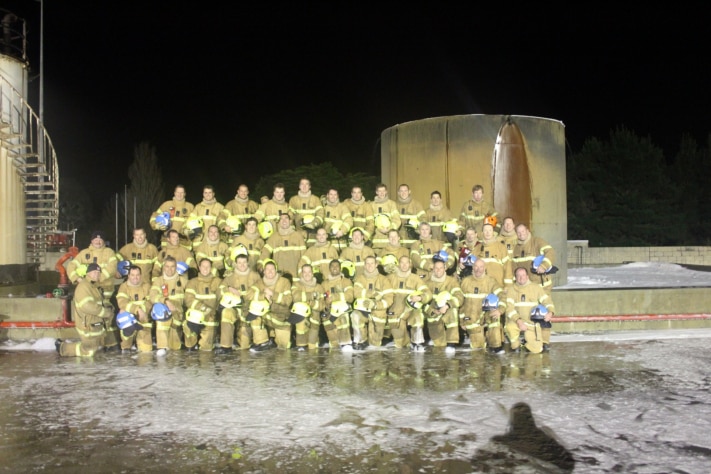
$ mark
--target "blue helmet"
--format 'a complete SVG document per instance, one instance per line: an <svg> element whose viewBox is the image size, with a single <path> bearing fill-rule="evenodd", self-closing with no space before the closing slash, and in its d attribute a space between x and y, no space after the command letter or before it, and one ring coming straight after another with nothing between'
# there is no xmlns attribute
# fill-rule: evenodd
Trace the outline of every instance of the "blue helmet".
<svg viewBox="0 0 711 474"><path fill-rule="evenodd" d="M540 304L532 308L530 315L532 321L537 322L543 321L545 316L548 314L548 309L544 305Z"/></svg>
<svg viewBox="0 0 711 474"><path fill-rule="evenodd" d="M449 255L447 251L445 250L438 250L433 257L433 261L441 261L447 264L449 259Z"/></svg>
<svg viewBox="0 0 711 474"><path fill-rule="evenodd" d="M464 266L469 267L473 267L474 262L478 259L477 258L476 256L472 254L468 254L464 259L462 263Z"/></svg>
<svg viewBox="0 0 711 474"><path fill-rule="evenodd" d="M497 295L493 293L489 293L484 299L482 303L482 311L491 311L497 309L500 301Z"/></svg>
<svg viewBox="0 0 711 474"><path fill-rule="evenodd" d="M127 311L122 311L117 314L116 321L119 328L125 336L131 336L134 332L143 328L141 324L137 320L133 314Z"/></svg>
<svg viewBox="0 0 711 474"><path fill-rule="evenodd" d="M189 268L188 264L186 262L180 261L176 263L177 273L181 275L182 275L188 272Z"/></svg>
<svg viewBox="0 0 711 474"><path fill-rule="evenodd" d="M164 212L158 215L157 215L155 220L157 225L160 227L164 227L169 228L171 223L171 219L170 221L171 216L169 212Z"/></svg>
<svg viewBox="0 0 711 474"><path fill-rule="evenodd" d="M155 303L151 311L151 316L153 320L158 321L165 321L171 318L171 312L165 304L161 303Z"/></svg>
<svg viewBox="0 0 711 474"><path fill-rule="evenodd" d="M128 275L129 271L129 267L131 266L131 262L127 260L123 260L117 263L117 270L120 274L121 276L125 277Z"/></svg>
<svg viewBox="0 0 711 474"><path fill-rule="evenodd" d="M545 257L544 255L539 255L533 260L532 265L532 270L533 272L537 272L538 267L543 264ZM555 266L551 266L550 268L546 269L545 273L548 274L548 273L553 274L557 272L558 268Z"/></svg>

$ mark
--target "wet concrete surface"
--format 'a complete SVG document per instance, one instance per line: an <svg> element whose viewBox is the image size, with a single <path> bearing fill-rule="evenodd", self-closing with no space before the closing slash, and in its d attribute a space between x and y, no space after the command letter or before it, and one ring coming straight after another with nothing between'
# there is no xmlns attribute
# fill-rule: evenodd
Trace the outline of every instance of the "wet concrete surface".
<svg viewBox="0 0 711 474"><path fill-rule="evenodd" d="M92 359L62 359L50 351L0 351L0 472L325 472L452 472L572 472L541 459L540 451L524 452L495 441L510 430L508 409L523 401L530 407L537 426L545 429L574 459L574 472L711 472L711 405L708 347L711 329L676 331L646 331L554 337L551 353L492 355L460 349L453 356L435 349L423 354L389 349L346 354L325 350L303 353L276 350L260 354L238 352L224 357L206 353L170 353L162 359L152 354L100 355Z"/></svg>

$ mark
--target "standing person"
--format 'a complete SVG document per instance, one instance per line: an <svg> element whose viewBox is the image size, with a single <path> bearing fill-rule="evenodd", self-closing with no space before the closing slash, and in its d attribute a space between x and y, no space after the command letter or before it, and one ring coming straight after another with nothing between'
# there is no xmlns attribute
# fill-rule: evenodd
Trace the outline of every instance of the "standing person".
<svg viewBox="0 0 711 474"><path fill-rule="evenodd" d="M92 262L100 266L100 274L95 285L102 293L103 300L108 303L115 293L114 279L117 269L117 261L116 252L105 245L105 235L103 231L94 231L91 236L90 245L79 253L68 265L68 273L70 281L76 285L85 278L83 273ZM119 351L118 328L113 318L103 320L107 323L103 346L108 352Z"/></svg>
<svg viewBox="0 0 711 474"><path fill-rule="evenodd" d="M540 286L531 282L526 268L520 267L515 270L515 284L507 290L506 319L505 332L510 342L512 352L519 352L521 343L520 335L524 333L524 347L531 352L536 353L549 350L551 329L551 321L555 313L555 307L552 300ZM540 320L532 321L532 313L539 305L543 307Z"/></svg>
<svg viewBox="0 0 711 474"><path fill-rule="evenodd" d="M354 227L350 233L350 241L347 247L341 250L341 259L353 262L356 269L355 275L351 276L351 278L357 277L358 275L362 274L365 260L368 256L375 256L373 249L365 244L365 234L362 228L358 227Z"/></svg>
<svg viewBox="0 0 711 474"><path fill-rule="evenodd" d="M435 347L445 347L448 352L454 351L459 342L459 322L458 311L464 296L456 278L446 274L446 265L442 260L438 260L433 263L433 269L426 282L432 296L425 309L425 317L430 339Z"/></svg>
<svg viewBox="0 0 711 474"><path fill-rule="evenodd" d="M329 340L329 344L332 348L340 346L341 350L346 351L352 351L352 338L350 332L350 309L354 299L353 287L351 280L343 276L341 272L341 264L339 260L335 259L329 263L329 274L325 276L322 285L325 291L325 305L328 309L327 314L328 321L324 320L323 323L325 331ZM311 336L309 340L314 340Z"/></svg>
<svg viewBox="0 0 711 474"><path fill-rule="evenodd" d="M496 279L499 284L506 288L513 284L513 279L512 264L505 246L496 236L494 232L494 228L491 224L487 223L483 225L482 234L482 239L474 249L473 254L479 259L483 260L486 265L486 273L490 276Z"/></svg>
<svg viewBox="0 0 711 474"><path fill-rule="evenodd" d="M401 220L397 206L397 204L388 197L388 190L386 184L380 183L375 187L375 195L374 199L371 203L374 215L374 232L371 240L373 248L377 250L387 245L388 241L388 234L390 230L399 230L401 226Z"/></svg>
<svg viewBox="0 0 711 474"><path fill-rule="evenodd" d="M414 351L421 352L425 351L424 341L424 320L422 309L424 302L429 300L432 296L428 286L419 277L412 273L410 258L404 255L399 261L396 271L388 276L388 292L392 294L392 302L388 310L388 322L396 348L403 348L410 345Z"/></svg>
<svg viewBox="0 0 711 474"><path fill-rule="evenodd" d="M476 249L481 243L478 238L477 231L473 228L467 228L464 233L464 237L458 244L458 248L457 252L458 258L457 269L457 273L460 279L465 277L471 274L471 265L468 265L467 258L471 255L475 255Z"/></svg>
<svg viewBox="0 0 711 474"><path fill-rule="evenodd" d="M203 186L203 198L201 202L196 204L189 216L184 227L184 233L192 242L194 247L200 244L206 237L207 229L213 225L217 225L218 220L221 216L224 206L216 200L214 188L210 185ZM198 228L190 224L198 220L201 221L202 226Z"/></svg>
<svg viewBox="0 0 711 474"><path fill-rule="evenodd" d="M335 246L339 252L349 244L347 240L350 229L353 227L353 221L349 210L346 205L340 202L338 191L334 188L330 188L327 193L324 209L324 227Z"/></svg>
<svg viewBox="0 0 711 474"><path fill-rule="evenodd" d="M55 346L61 357L92 357L103 345L106 328L114 317L114 308L103 296L101 289L97 286L101 273L101 267L96 263L90 263L87 268L86 275L79 280L74 292L71 303L72 315L79 338L79 342L70 342L59 339L55 340Z"/></svg>
<svg viewBox="0 0 711 474"><path fill-rule="evenodd" d="M454 267L456 260L454 253L448 243L432 238L430 224L426 222L421 222L418 227L419 229L419 239L414 242L410 247L410 259L417 275L426 280L428 279L433 267L434 261L439 259L444 262L447 269Z"/></svg>
<svg viewBox="0 0 711 474"><path fill-rule="evenodd" d="M302 233L294 229L291 223L291 219L290 214L286 213L279 216L278 226L276 230L267 240L262 250L258 268L264 266L264 262L268 259L273 259L283 275L287 274L292 278L296 278L297 276L299 262L306 249L304 238Z"/></svg>
<svg viewBox="0 0 711 474"><path fill-rule="evenodd" d="M204 239L194 250L195 260L199 261L205 258L209 259L212 263L212 270L215 275L222 278L226 269L225 261L228 256L228 244L222 241L220 237L219 229L217 225L210 225L207 230L207 234Z"/></svg>
<svg viewBox="0 0 711 474"><path fill-rule="evenodd" d="M256 212L258 208L258 204L249 198L249 187L245 184L240 184L237 189L235 197L224 205L218 223L219 228L223 235L227 236L227 242L231 243L235 236L241 234L243 229L235 228L235 223L241 223L243 228L246 223L247 219L251 218ZM239 219L235 222L234 219Z"/></svg>
<svg viewBox="0 0 711 474"><path fill-rule="evenodd" d="M361 228L363 232L364 242L370 241L374 231L374 212L371 203L366 200L363 195L362 188L359 186L354 186L351 191L351 198L344 201L344 203L350 212L353 222L353 226Z"/></svg>
<svg viewBox="0 0 711 474"><path fill-rule="evenodd" d="M136 331L132 329L120 331L122 352L130 352L135 342L138 352L152 352L153 348L152 332L153 327L150 315L153 304L150 300L150 292L151 286L149 282L143 281L141 268L132 264L129 268L127 280L118 287L117 300L119 311L124 311L134 315L141 327Z"/></svg>
<svg viewBox="0 0 711 474"><path fill-rule="evenodd" d="M254 215L258 222L266 221L271 222L275 228L281 215L290 213L289 205L285 198L285 186L281 183L276 183L273 188L273 195L271 199L267 199L261 203Z"/></svg>
<svg viewBox="0 0 711 474"><path fill-rule="evenodd" d="M467 201L462 205L459 218L460 224L463 228L471 227L475 229L480 233L486 217L490 216L498 219L498 213L495 208L491 204L484 200L484 196L483 186L478 184L473 186L472 191L472 198Z"/></svg>
<svg viewBox="0 0 711 474"><path fill-rule="evenodd" d="M498 343L488 331L501 331L501 317L506 307L502 285L497 280L486 274L486 263L478 258L472 265L472 274L462 279L460 284L460 288L464 296L464 300L459 310L459 319L461 328L465 331L469 338L471 348L477 350L484 349L487 345L487 339L489 339L489 350L497 354L502 348L500 334ZM484 300L491 294L496 296L499 302L496 309L492 309L485 313L483 309Z"/></svg>
<svg viewBox="0 0 711 474"><path fill-rule="evenodd" d="M253 300L265 300L269 306L269 310L266 316L266 323L269 333L277 347L281 349L289 349L291 346L291 337L292 327L288 320L290 315L290 311L293 300L291 292L291 284L289 280L278 274L278 269L277 265L272 259L264 263L264 276L254 285L255 291Z"/></svg>
<svg viewBox="0 0 711 474"><path fill-rule="evenodd" d="M145 279L150 279L153 274L154 266L158 258L158 250L155 245L147 241L146 231L142 228L137 228L133 230L133 241L123 246L119 251L119 255L123 260L141 268L141 273Z"/></svg>
<svg viewBox="0 0 711 474"><path fill-rule="evenodd" d="M369 345L381 347L387 320L387 309L392 303L392 294L389 290L389 283L387 278L377 270L377 258L373 255L367 255L364 260L364 266L362 272L356 276L354 283L354 308L351 315L354 337L354 349L359 350L365 349Z"/></svg>
<svg viewBox="0 0 711 474"><path fill-rule="evenodd" d="M442 197L440 192L436 190L431 193L429 206L425 211L425 217L422 219L430 224L433 238L442 241L448 241L443 231L443 226L445 222L449 222L456 219L456 217L452 211L442 202Z"/></svg>
<svg viewBox="0 0 711 474"><path fill-rule="evenodd" d="M418 239L419 223L425 219L425 210L422 204L412 196L409 185L405 184L401 184L398 189L396 202L402 223L402 225L399 230L403 246L409 247Z"/></svg>
<svg viewBox="0 0 711 474"><path fill-rule="evenodd" d="M182 232L185 222L194 209L194 205L186 200L186 191L184 185L178 184L174 190L174 195L172 199L164 202L150 217L149 224L151 228L162 232L161 239L161 247L165 245L167 241L167 232L172 229L176 230L182 238L181 244L191 250L191 243ZM165 220L158 219L158 216L167 216L168 220L168 225L165 224Z"/></svg>
<svg viewBox="0 0 711 474"><path fill-rule="evenodd" d="M549 272L554 269L556 255L552 246L542 238L533 236L528 228L525 224L516 225L517 243L513 251L513 265L514 269L521 268L528 270L532 268L534 261L537 257L542 256L542 262L535 268L535 280L545 291L551 297L553 283Z"/></svg>
<svg viewBox="0 0 711 474"><path fill-rule="evenodd" d="M264 246L265 242L259 234L257 227L258 223L256 218L250 217L245 222L245 228L243 233L233 239L230 250L237 246L242 245L246 248L248 255L249 268L256 272L258 262L261 256L261 252Z"/></svg>
<svg viewBox="0 0 711 474"><path fill-rule="evenodd" d="M167 232L167 245L158 253L158 258L154 267L153 275L156 276L160 274L163 264L169 256L173 258L178 262L183 262L188 265L189 268L196 270L197 266L192 252L180 244L180 240L177 230L172 229Z"/></svg>
<svg viewBox="0 0 711 474"><path fill-rule="evenodd" d="M320 198L312 194L310 180L306 178L301 178L299 182L299 188L296 195L292 196L289 201L289 207L290 211L293 216L294 224L297 229L302 229L307 247L315 243L315 230L323 224L324 213L322 204Z"/></svg>
<svg viewBox="0 0 711 474"><path fill-rule="evenodd" d="M514 221L512 217L505 217L503 220L501 229L499 233L499 237L502 242L506 247L510 258L513 263L513 251L518 242L518 237L516 234L515 225Z"/></svg>
<svg viewBox="0 0 711 474"><path fill-rule="evenodd" d="M177 273L177 262L175 258L169 255L163 261L161 274L155 277L151 284L150 300L154 305L159 303L166 304L172 316L165 321L156 321L156 341L157 355L162 356L169 350L177 351L181 349L183 338L183 326L185 319L185 309L184 305L185 293L188 281L187 275Z"/></svg>
<svg viewBox="0 0 711 474"><path fill-rule="evenodd" d="M220 282L218 297L223 307L220 324L220 345L215 350L215 354L227 354L232 352L236 332L238 336L239 349L246 350L253 344L264 344L269 338L261 317L248 322L246 318L250 302L254 294L254 287L259 283L260 279L258 274L249 267L247 254L237 255L234 271ZM223 305L226 295L233 297L238 304L230 305Z"/></svg>
<svg viewBox="0 0 711 474"><path fill-rule="evenodd" d="M325 291L323 286L318 283L314 276L313 268L311 264L306 264L300 267L300 278L294 282L291 289L293 304L300 303L304 303L308 305L310 309L310 315L302 320L294 323L295 333L295 342L298 351L303 351L307 348L316 350L319 346L319 331L311 331L312 326L319 327L321 323L320 313L325 309L325 301L324 303Z"/></svg>
<svg viewBox="0 0 711 474"><path fill-rule="evenodd" d="M188 281L185 292L186 320L184 327L184 335L185 345L188 350L213 351L216 329L219 324L216 313L218 304L217 294L221 280L212 273L212 262L208 259L201 259L198 267L199 271L198 275Z"/></svg>
<svg viewBox="0 0 711 474"><path fill-rule="evenodd" d="M307 248L301 257L298 265L300 269L305 264L311 264L314 273L318 274L322 277L329 273L329 265L332 260L338 259L339 255L338 249L334 246L328 238L328 234L325 228L319 228L316 232L316 240L314 245Z"/></svg>

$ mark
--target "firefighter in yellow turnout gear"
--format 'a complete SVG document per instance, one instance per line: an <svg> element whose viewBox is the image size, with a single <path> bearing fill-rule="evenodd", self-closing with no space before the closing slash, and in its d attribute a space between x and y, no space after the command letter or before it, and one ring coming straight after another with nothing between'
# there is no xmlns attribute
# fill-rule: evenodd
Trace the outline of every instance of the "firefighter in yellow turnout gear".
<svg viewBox="0 0 711 474"><path fill-rule="evenodd" d="M221 280L212 274L212 265L210 259L204 259L199 262L199 272L198 276L189 280L185 291L186 321L183 328L185 344L188 350L196 350L199 346L199 351L213 351L216 330L218 324L216 313L218 304L217 295Z"/></svg>
<svg viewBox="0 0 711 474"><path fill-rule="evenodd" d="M507 290L507 306L505 332L510 342L512 351L518 351L521 344L520 335L524 333L524 347L531 352L538 353L548 350L550 344L551 320L555 312L555 308L551 299L541 287L529 280L528 270L524 268L517 268L514 275L515 279L515 284ZM532 311L540 305L545 310L545 314L540 320L534 321L532 317Z"/></svg>

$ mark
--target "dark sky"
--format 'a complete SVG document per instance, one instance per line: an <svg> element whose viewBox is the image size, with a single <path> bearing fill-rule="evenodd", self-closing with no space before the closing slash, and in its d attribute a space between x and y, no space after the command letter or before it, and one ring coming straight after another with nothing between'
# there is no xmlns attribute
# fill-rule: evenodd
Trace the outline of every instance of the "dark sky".
<svg viewBox="0 0 711 474"><path fill-rule="evenodd" d="M306 6L300 2L288 7L272 3L259 6L245 2L99 2L46 0L44 44L45 123L57 149L62 176L83 180L96 196L122 191L135 146L143 140L155 145L168 187L183 181L192 200L199 200L201 185L214 183L220 201L230 200L239 181L254 184L261 175L304 164L331 162L345 170L380 174L379 137L383 130L399 123L431 117L465 114L505 114L538 116L563 121L571 151L578 151L586 137L606 138L612 128L623 126L651 139L670 154L677 150L682 133L689 132L703 145L710 130L707 114L711 107L708 70L709 42L703 17L686 9L659 11L618 6L607 12L596 5L569 4L544 12L545 3L518 10L513 3L488 6L438 2L391 7L335 2ZM33 74L39 72L39 2L28 0L2 3L28 19L34 40L31 59Z"/></svg>

